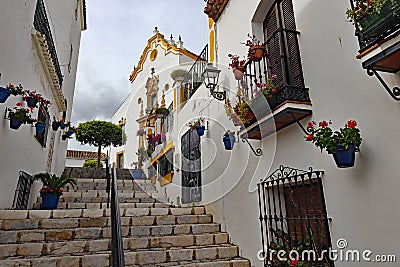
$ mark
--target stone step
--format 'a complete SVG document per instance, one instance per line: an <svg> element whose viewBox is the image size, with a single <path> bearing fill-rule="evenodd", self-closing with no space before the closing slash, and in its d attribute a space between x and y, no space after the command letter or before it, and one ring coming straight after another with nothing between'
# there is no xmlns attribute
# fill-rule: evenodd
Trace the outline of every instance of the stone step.
<svg viewBox="0 0 400 267"><path fill-rule="evenodd" d="M58 266L67 267L110 267L110 253L98 253L96 254L69 256L45 256L25 259L19 258L13 258L1 261L2 267L17 267L21 266L46 267L54 267ZM137 267L138 265L144 267L165 267L170 266L193 267L249 267L251 266L249 261L240 257L236 257L231 259L223 259L225 258L210 260L192 260L161 263L146 263L154 261L141 252L135 252L129 251L125 253L125 267ZM174 256L174 258L180 257L184 258L196 252L184 251L180 252L170 251L172 252L167 252L168 256Z"/></svg>
<svg viewBox="0 0 400 267"><path fill-rule="evenodd" d="M68 218L82 217L91 218L95 218L105 216L110 216L110 209L105 208L101 209L85 209L63 210L56 209L54 210L0 210L0 223L4 220L36 219ZM120 208L120 215L123 216L132 216L130 217L157 215L205 215L205 208L201 206L197 207L189 208L161 207L155 207L122 208Z"/></svg>
<svg viewBox="0 0 400 267"><path fill-rule="evenodd" d="M61 210L72 209L103 209L107 208L107 203L71 203L61 202L59 203L58 204L57 209ZM153 207L158 208L166 208L170 206L170 204L166 203L156 203L152 202L152 203L119 203L120 209L125 208L149 208ZM40 209L40 203L34 203L33 209L37 210Z"/></svg>
<svg viewBox="0 0 400 267"><path fill-rule="evenodd" d="M76 191L78 192L72 191L64 192L62 196L62 198L70 198L74 197L78 198L83 197L103 197L107 198L108 197L108 193L104 190L87 190L83 191ZM165 193L159 193L155 191L153 192L145 192L141 191L141 192L136 191L124 190L118 190L118 195L119 197L132 198L145 198L152 197L154 198L165 197Z"/></svg>
<svg viewBox="0 0 400 267"><path fill-rule="evenodd" d="M127 248L124 248L127 264L151 264L182 261L201 260L230 259L238 257L238 247L230 244L222 244L218 245L196 246L161 248L158 247L132 251ZM93 253L109 255L108 249L110 241L106 239L103 240L89 241L90 240L80 241L54 242L50 243L34 243L18 244L0 245L0 259L3 260L12 257L32 257L51 256L74 255L84 255L90 253L94 255ZM124 247L129 247L130 240L125 239Z"/></svg>
<svg viewBox="0 0 400 267"><path fill-rule="evenodd" d="M0 250L7 245L31 243L48 243L76 241L95 241L103 244L104 247L109 248L103 243L109 242L111 235L110 228L103 228L98 227L94 228L83 228L61 229L48 229L9 231L0 231ZM181 228L176 228L177 231L167 236L133 236L133 227L123 227L123 236L126 243L125 248L136 249L156 248L157 247L163 248L213 245L222 244L227 244L229 240L228 234L220 232L212 233L202 233L194 234L190 233L190 225L181 225ZM95 245L90 243L89 246ZM153 230L158 227L154 227Z"/></svg>
<svg viewBox="0 0 400 267"><path fill-rule="evenodd" d="M185 215L179 216L169 215L167 216L157 216L153 219L150 215L147 221L141 222L141 217L122 217L121 221L123 236L159 236L171 234L189 234L214 233L220 231L220 225L212 222L212 215ZM2 220L0 231L1 237L7 240L17 233L11 232L21 230L31 230L46 231L52 229L96 228L105 228L109 229L111 225L111 217L101 217L97 218L74 218L52 219L31 219L9 220ZM142 225L146 223L154 223L150 225Z"/></svg>
<svg viewBox="0 0 400 267"><path fill-rule="evenodd" d="M155 202L162 203L166 203L168 202L168 198L163 196L161 197L155 198L148 195L144 193L139 194L141 195L138 194L134 197L119 196L118 198L120 203L157 203ZM100 196L94 197L69 197L61 196L59 200L59 204L60 202L73 203L106 203L108 198L107 199L107 196L98 197ZM41 197L38 197L38 203L41 203Z"/></svg>
<svg viewBox="0 0 400 267"><path fill-rule="evenodd" d="M100 183L101 184L95 183L77 183L77 185L71 186L72 185L65 186L64 191L68 191L73 192L77 191L98 190L106 190L106 184ZM141 185L135 184L118 184L117 187L118 190L127 190L141 192L156 192L156 189L154 185L150 184L145 184Z"/></svg>

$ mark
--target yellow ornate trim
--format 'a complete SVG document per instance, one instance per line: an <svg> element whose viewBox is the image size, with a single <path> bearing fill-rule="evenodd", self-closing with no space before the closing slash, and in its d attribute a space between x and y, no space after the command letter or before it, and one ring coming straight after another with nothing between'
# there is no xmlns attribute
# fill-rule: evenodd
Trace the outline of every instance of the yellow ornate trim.
<svg viewBox="0 0 400 267"><path fill-rule="evenodd" d="M171 149L175 148L174 143L173 145L173 141L171 141L164 147L166 148L162 149L160 153L155 157L151 160L150 166L154 165L154 163L155 163L167 152Z"/></svg>
<svg viewBox="0 0 400 267"><path fill-rule="evenodd" d="M172 183L173 175L174 175L174 171L172 171L170 172L163 177L162 177L158 180L160 184L160 186L163 186L167 184Z"/></svg>
<svg viewBox="0 0 400 267"><path fill-rule="evenodd" d="M139 60L137 67L135 67L129 79L132 83L134 81L140 71L141 72L143 69L143 65L149 53L153 51L152 47L152 43L156 42L156 46L160 46L164 51L164 55L168 55L169 53L180 54L186 55L194 60L196 60L198 56L191 52L185 49L179 48L174 45L171 45L166 39L165 41L164 35L160 34L161 33L157 33L149 39L145 48L144 49L142 54Z"/></svg>

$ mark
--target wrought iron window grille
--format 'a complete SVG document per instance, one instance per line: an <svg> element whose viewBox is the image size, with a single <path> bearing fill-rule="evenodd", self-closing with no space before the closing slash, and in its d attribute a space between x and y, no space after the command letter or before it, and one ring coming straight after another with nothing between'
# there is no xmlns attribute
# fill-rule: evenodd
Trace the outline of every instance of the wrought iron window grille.
<svg viewBox="0 0 400 267"><path fill-rule="evenodd" d="M319 256L323 255L322 252L332 247L329 228L322 181L323 171L314 171L311 166L308 170L301 170L281 165L280 167L258 183L259 221L260 219L261 238L263 255L267 256L264 260L264 267L279 266L284 263L279 261L269 248L285 250L313 250ZM311 263L311 266L334 266L333 262L325 256L322 261L314 262L310 260L305 263Z"/></svg>

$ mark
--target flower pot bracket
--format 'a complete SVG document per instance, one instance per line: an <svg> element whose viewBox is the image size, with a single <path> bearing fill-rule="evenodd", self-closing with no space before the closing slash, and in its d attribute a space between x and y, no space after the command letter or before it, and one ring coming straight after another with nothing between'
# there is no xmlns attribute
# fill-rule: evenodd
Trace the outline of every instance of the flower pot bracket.
<svg viewBox="0 0 400 267"><path fill-rule="evenodd" d="M247 138L242 137L242 141L243 143L247 142L247 143L254 154L256 156L260 157L262 154L263 156L263 152L261 148L254 149L250 142L249 142Z"/></svg>
<svg viewBox="0 0 400 267"><path fill-rule="evenodd" d="M382 78L377 71L373 66L368 66L367 69L367 73L370 77L371 76L375 75L392 98L397 101L400 101L400 89L399 87L395 87L391 89Z"/></svg>

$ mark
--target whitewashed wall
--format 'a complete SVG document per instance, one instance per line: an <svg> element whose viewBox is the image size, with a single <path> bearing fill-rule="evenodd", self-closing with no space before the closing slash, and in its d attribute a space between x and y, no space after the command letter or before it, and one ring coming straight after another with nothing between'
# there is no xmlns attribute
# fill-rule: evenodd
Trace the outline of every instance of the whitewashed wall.
<svg viewBox="0 0 400 267"><path fill-rule="evenodd" d="M53 103L55 102L50 86L33 45L31 34L33 30L33 20L36 7L36 1L11 1L1 0L0 35L7 38L0 38L0 68L1 75L0 84L5 87L10 82L17 85L21 83L25 89L35 90ZM23 124L18 131L9 128L9 121L2 119L0 123L0 152L1 156L0 165L0 178L2 182L0 198L0 208L6 208L11 207L14 192L18 179L18 171L22 170L32 174L46 171L48 155L52 133L51 128L48 133L46 148L42 148L34 136L35 128ZM60 65L65 65L69 62L70 54L70 44L73 48L70 72L64 71L63 93L68 102L67 120L69 120L72 108L81 32L80 15L75 19L75 9L78 1L71 0L65 1L45 0L47 14L55 43ZM54 151L51 172L59 174L64 170L67 142L61 140L61 135L59 130L54 136ZM21 97L10 96L6 103L0 104L0 118L4 117L6 107L13 108L16 102L21 101ZM62 114L54 103L49 110L50 116L60 118ZM38 193L38 184L32 191L31 199L35 199Z"/></svg>
<svg viewBox="0 0 400 267"><path fill-rule="evenodd" d="M208 94L203 86L193 97L194 101L189 102L178 115L178 129L184 128L185 121L200 114L210 117L211 124L202 142L202 165L207 167L202 174L202 184L207 185L216 180L213 186L203 188L203 203L208 204L208 209L230 234L233 242L241 247L242 255L251 259L254 266L262 266L256 254L261 248L257 193L253 191L257 180L266 177L268 173L278 168L281 164L306 170L311 166L315 169L326 171L323 180L328 217L332 218L330 225L331 236L334 247L338 238L347 238L350 248L363 250L370 249L376 254L398 254L397 244L399 237L397 227L400 216L397 211L397 204L400 200L397 192L400 185L399 175L400 167L397 163L400 145L397 141L400 131L395 119L399 111L399 104L393 101L375 77L369 77L355 58L358 48L353 26L347 22L345 12L349 5L348 1L341 2L324 0L318 1L293 1L297 27L301 33L299 39L305 82L310 91L314 114L309 120L332 120L335 129L342 128L349 118L357 120L364 141L361 147L361 152L357 154L355 167L348 169L338 169L331 156L320 152L317 148L304 140L304 134L297 125L293 125L261 141L251 141L253 146L263 148L264 154L261 158L254 157L245 143L236 143L232 152L225 151L222 146L223 127L234 130L233 124L227 120L222 104L211 98L207 98L213 103L200 99ZM228 88L234 89L236 82L227 67L229 53L246 55L246 47L239 42L245 42L247 33L254 33L262 38L262 21L265 17L270 2L254 0L243 1L231 0L216 25L217 55L219 66L223 71L220 78ZM181 196L179 173L174 179L174 184L166 186L168 195L172 201ZM399 81L399 74L394 75L384 75L389 84L393 85ZM336 262L336 266L354 266L358 263ZM376 263L363 262L362 266L377 266ZM240 182L230 190L232 186L239 178ZM398 266L388 262L385 266ZM180 131L177 141L185 131ZM225 196L216 201L216 196Z"/></svg>

